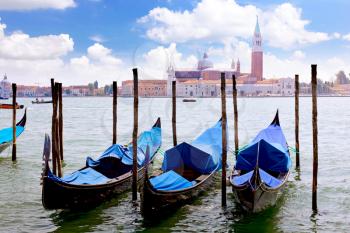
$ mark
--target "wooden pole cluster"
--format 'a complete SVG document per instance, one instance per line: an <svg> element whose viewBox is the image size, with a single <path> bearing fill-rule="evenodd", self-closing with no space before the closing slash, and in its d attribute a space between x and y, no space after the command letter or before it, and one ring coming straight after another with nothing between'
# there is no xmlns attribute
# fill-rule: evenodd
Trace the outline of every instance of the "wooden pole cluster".
<svg viewBox="0 0 350 233"><path fill-rule="evenodd" d="M138 73L136 68L134 68L133 71L133 79L134 105L134 121L132 138L133 150L133 162L132 191L132 200L135 201L137 200L137 179L138 175L137 166L137 144L138 124Z"/></svg>
<svg viewBox="0 0 350 233"><path fill-rule="evenodd" d="M239 148L238 127L238 118L237 101L237 95L236 80L235 75L232 76L233 88L232 92L233 96L233 101L234 119L234 129L235 147L235 155L237 159L237 156Z"/></svg>
<svg viewBox="0 0 350 233"><path fill-rule="evenodd" d="M296 156L296 169L298 169L300 168L300 164L299 147L299 75L295 75L295 138Z"/></svg>
<svg viewBox="0 0 350 233"><path fill-rule="evenodd" d="M53 173L58 176L62 178L62 170L63 150L63 120L62 107L63 109L62 102L62 83L55 83L53 78L51 80L52 102L53 103L52 126L52 161Z"/></svg>
<svg viewBox="0 0 350 233"><path fill-rule="evenodd" d="M113 135L112 144L116 144L117 140L117 82L115 81L113 81Z"/></svg>
<svg viewBox="0 0 350 233"><path fill-rule="evenodd" d="M311 72L312 94L312 115L313 137L313 171L312 190L312 207L313 211L317 211L317 187L318 165L318 136L317 115L317 65L313 64L312 66L311 64Z"/></svg>
<svg viewBox="0 0 350 233"><path fill-rule="evenodd" d="M12 93L13 99L12 97L13 113L12 123L13 131L13 138L12 155L12 161L16 161L16 110L17 104L16 100L17 90L17 85L14 83L12 83Z"/></svg>
<svg viewBox="0 0 350 233"><path fill-rule="evenodd" d="M176 82L174 79L172 82L172 122L173 140L173 145L175 146L177 145L177 141L176 124Z"/></svg>
<svg viewBox="0 0 350 233"><path fill-rule="evenodd" d="M227 153L227 140L226 135L227 137L226 130L227 123L226 108L226 92L225 73L221 73L221 95L222 115L222 207L226 206L226 173Z"/></svg>

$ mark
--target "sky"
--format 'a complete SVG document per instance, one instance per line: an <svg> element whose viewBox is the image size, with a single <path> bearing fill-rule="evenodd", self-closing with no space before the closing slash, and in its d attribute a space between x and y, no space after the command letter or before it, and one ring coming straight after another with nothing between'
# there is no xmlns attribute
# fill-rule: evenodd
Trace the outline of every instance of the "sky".
<svg viewBox="0 0 350 233"><path fill-rule="evenodd" d="M299 73L302 81L310 82L311 64L318 64L318 77L326 81L334 79L335 74L340 70L344 70L346 74L350 74L350 33L349 16L350 0L335 0L331 2L326 0L288 1L268 0L264 1L244 0L78 0L0 0L0 75L7 74L9 81L27 85L49 85L49 79L54 78L66 85L79 85L98 80L101 85L108 84L115 80L120 84L122 80L132 79L132 67L138 67L140 79L161 79L166 77L166 68L171 62L177 69L194 68L205 51L216 68L229 68L232 60L240 59L242 72L250 72L251 42L257 15L263 39L264 59L264 78L292 77Z"/></svg>

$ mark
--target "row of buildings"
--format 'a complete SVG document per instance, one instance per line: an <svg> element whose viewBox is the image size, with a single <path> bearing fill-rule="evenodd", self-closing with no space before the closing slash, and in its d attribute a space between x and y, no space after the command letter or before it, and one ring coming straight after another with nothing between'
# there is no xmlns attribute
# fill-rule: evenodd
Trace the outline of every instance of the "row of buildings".
<svg viewBox="0 0 350 233"><path fill-rule="evenodd" d="M239 57L236 64L234 58L231 63L231 67L226 69L216 69L206 53L204 53L203 58L198 61L197 67L188 69L175 69L173 64L170 64L166 72L167 76L166 80L149 80L139 81L139 96L171 96L172 81L176 81L177 89L177 96L184 97L216 97L220 95L220 79L221 73L225 73L227 88L227 94L232 94L232 77L234 76L236 80L238 93L242 96L271 96L275 95L286 96L294 94L294 81L292 78L268 79L263 79L263 55L262 38L259 23L257 19L252 41L251 64L251 69L250 73L242 73L240 68L241 66ZM121 94L124 96L133 96L133 84L131 80L122 82Z"/></svg>

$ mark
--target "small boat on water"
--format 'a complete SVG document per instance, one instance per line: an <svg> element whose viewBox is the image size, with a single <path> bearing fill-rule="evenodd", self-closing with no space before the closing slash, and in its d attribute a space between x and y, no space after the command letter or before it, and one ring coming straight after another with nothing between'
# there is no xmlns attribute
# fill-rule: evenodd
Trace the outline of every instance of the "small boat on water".
<svg viewBox="0 0 350 233"><path fill-rule="evenodd" d="M13 109L13 105L11 104L0 104L0 109ZM23 109L24 107L24 105L20 105L16 104L16 109Z"/></svg>
<svg viewBox="0 0 350 233"><path fill-rule="evenodd" d="M132 179L132 165L133 161L132 157L132 142L126 146L115 144L108 148L97 160L87 157L86 162L86 166L81 169L61 178L54 175L51 171L49 166L50 148L50 140L47 134L45 140L43 156L44 163L44 168L42 180L42 204L47 209L81 209L93 207L119 194L131 189ZM146 147L150 149L150 158L147 162L152 162L157 152L161 145L161 123L159 118L151 129L140 134L138 138L138 152L137 156L138 168L138 181L140 182L143 178L145 162Z"/></svg>
<svg viewBox="0 0 350 233"><path fill-rule="evenodd" d="M280 126L278 112L278 110L272 123L266 128L259 132L253 141L246 147L239 152L237 156L237 160L231 176L230 181L236 200L242 207L250 212L258 212L276 204L279 191L285 186L290 172L291 162L287 142Z"/></svg>
<svg viewBox="0 0 350 233"><path fill-rule="evenodd" d="M181 101L186 102L196 102L196 99L184 99Z"/></svg>
<svg viewBox="0 0 350 233"><path fill-rule="evenodd" d="M195 139L191 144L184 142L170 149L165 152L161 170L156 174L149 177L146 166L144 184L141 194L141 209L142 213L145 217L169 211L172 209L190 201L204 192L210 189L213 185L217 171L221 169L222 151L222 122L220 120L212 127L203 132L200 136Z"/></svg>
<svg viewBox="0 0 350 233"><path fill-rule="evenodd" d="M45 104L52 103L52 100L48 100L46 101L42 99L41 100L37 99L34 101L32 101L32 104Z"/></svg>
<svg viewBox="0 0 350 233"><path fill-rule="evenodd" d="M10 146L12 144L13 140L13 127L8 127L10 128L5 128L1 130L0 131L0 153ZM26 121L26 109L25 112L22 118L16 125L16 137L18 137L22 134L25 129Z"/></svg>

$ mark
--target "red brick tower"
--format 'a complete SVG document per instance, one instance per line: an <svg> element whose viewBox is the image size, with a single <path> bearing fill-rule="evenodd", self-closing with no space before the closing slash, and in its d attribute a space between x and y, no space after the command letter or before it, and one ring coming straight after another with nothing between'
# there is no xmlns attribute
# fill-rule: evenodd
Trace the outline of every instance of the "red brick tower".
<svg viewBox="0 0 350 233"><path fill-rule="evenodd" d="M259 81L263 80L263 57L262 40L258 19L257 17L257 19L254 34L252 42L252 50L251 69L251 77L253 77L257 79L257 81Z"/></svg>

